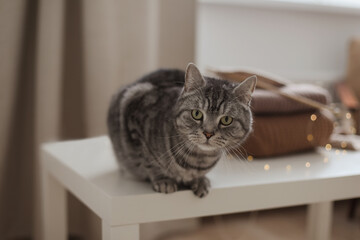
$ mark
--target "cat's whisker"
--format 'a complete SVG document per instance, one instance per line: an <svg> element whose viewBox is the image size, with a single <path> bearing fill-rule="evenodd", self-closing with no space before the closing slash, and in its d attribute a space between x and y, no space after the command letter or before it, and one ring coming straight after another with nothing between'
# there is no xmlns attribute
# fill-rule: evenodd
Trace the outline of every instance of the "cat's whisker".
<svg viewBox="0 0 360 240"><path fill-rule="evenodd" d="M171 155L175 158L179 156L180 152L184 150L185 146L185 143L181 144L183 145L178 146L175 150L175 152ZM170 155L169 157L169 163L166 169L166 171L167 173L172 165L173 167L174 162L172 157Z"/></svg>
<svg viewBox="0 0 360 240"><path fill-rule="evenodd" d="M223 155L224 157L224 161L222 165L225 169L227 173L229 170L228 165L228 161L229 157L228 159L228 154L226 150L227 149L222 149Z"/></svg>
<svg viewBox="0 0 360 240"><path fill-rule="evenodd" d="M181 141L175 145L173 146L162 154L163 155L158 156L159 160L160 159L165 156L167 155L165 154L171 154L171 151L175 150L177 148L183 144L185 144L186 140L182 140L184 141Z"/></svg>
<svg viewBox="0 0 360 240"><path fill-rule="evenodd" d="M243 146L244 145L239 144L241 145L238 145L236 149L241 152L245 154L246 155L246 159L248 159L249 155L247 151ZM250 154L251 156L251 153Z"/></svg>
<svg viewBox="0 0 360 240"><path fill-rule="evenodd" d="M175 156L181 149L185 147L186 141L187 140L184 140L180 142L175 145L171 148L166 151L165 154L173 154Z"/></svg>
<svg viewBox="0 0 360 240"><path fill-rule="evenodd" d="M240 155L241 157L242 158L238 160L242 160L250 165L250 163L248 163L248 154L245 148L243 147L241 143L233 142L235 141L229 141L233 144L230 146L228 147L230 147L232 152L238 156Z"/></svg>
<svg viewBox="0 0 360 240"><path fill-rule="evenodd" d="M178 148L177 149L173 154L174 159L175 158L179 156L181 152L182 153L186 147L186 145L184 144Z"/></svg>
<svg viewBox="0 0 360 240"><path fill-rule="evenodd" d="M166 167L166 172L170 171L169 170L169 169L173 163L172 155L175 157L185 146L185 144L187 140L186 139L178 143L174 146L166 151L162 155L157 158L160 160L164 160L166 162L168 161L169 162L167 166ZM165 157L166 157L169 159L166 161ZM172 154L172 153L173 152L172 151L176 153Z"/></svg>
<svg viewBox="0 0 360 240"><path fill-rule="evenodd" d="M248 160L249 156L245 148L241 145L237 145L236 148L232 148L231 150L236 153L241 155L243 159L243 162L244 160L247 164L248 162Z"/></svg>
<svg viewBox="0 0 360 240"><path fill-rule="evenodd" d="M231 154L226 147L225 149L224 147L225 153L226 158L224 163L226 168L227 173L228 172L231 172L232 169L231 162L232 159L228 158L232 155Z"/></svg>
<svg viewBox="0 0 360 240"><path fill-rule="evenodd" d="M247 157L246 159L243 155L243 153L236 151L238 150L232 149L230 150L232 155L235 155L235 160L236 160L242 164L248 171L253 172L254 172L254 169L251 163L248 162Z"/></svg>
<svg viewBox="0 0 360 240"><path fill-rule="evenodd" d="M192 152L195 147L195 145L190 145L190 146L187 150L184 155L185 157L181 160L185 161L185 158L187 161L191 152L192 154Z"/></svg>

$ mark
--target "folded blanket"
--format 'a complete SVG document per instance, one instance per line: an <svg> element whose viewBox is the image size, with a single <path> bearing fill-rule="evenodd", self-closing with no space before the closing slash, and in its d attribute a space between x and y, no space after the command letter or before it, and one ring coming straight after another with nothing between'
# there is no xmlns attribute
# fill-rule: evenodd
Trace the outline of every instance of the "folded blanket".
<svg viewBox="0 0 360 240"><path fill-rule="evenodd" d="M310 104L301 103L298 98L303 98L325 105L329 103L331 99L331 97L327 90L311 84L292 84L285 79L275 74L262 71L258 69L245 68L227 69L221 68L223 69L209 69L211 73L221 78L227 79L231 81L240 82L244 81L248 76L256 75L258 79L257 87L252 97L252 109L255 114L266 114L270 113L273 114L284 113L289 114L297 112L303 112L315 110L315 107ZM298 100L296 101L284 96L294 96ZM276 88L277 92L269 91L269 87Z"/></svg>
<svg viewBox="0 0 360 240"><path fill-rule="evenodd" d="M251 107L253 112L254 120L253 131L247 140L238 151L243 152L254 157L267 157L303 151L310 150L318 146L322 146L327 144L332 133L334 126L333 120L320 113L317 109L327 109L326 105L330 102L330 94L325 89L309 84L291 84L285 79L275 75L254 69L239 69L232 70L225 69L219 70L210 70L218 76L232 81L241 82L246 78L254 74L258 76L258 82L257 87L252 97Z"/></svg>
<svg viewBox="0 0 360 240"><path fill-rule="evenodd" d="M295 101L291 99L286 98L278 94L265 90L260 89L256 89L252 96L252 100L251 104L253 113L256 114L271 114L284 113L289 114L299 112L305 112L315 110L313 107ZM330 101L330 94L324 89L320 87L308 84L290 84L280 88L281 91L288 94L298 95L318 102L324 104L328 104Z"/></svg>
<svg viewBox="0 0 360 240"><path fill-rule="evenodd" d="M333 122L325 116L316 111L309 113L310 112L284 115L265 115L261 116L257 115L254 116L254 124L252 133L247 140L239 150L254 157L266 157L280 155L308 150L312 149L317 146L323 146L329 143L329 138L333 130Z"/></svg>

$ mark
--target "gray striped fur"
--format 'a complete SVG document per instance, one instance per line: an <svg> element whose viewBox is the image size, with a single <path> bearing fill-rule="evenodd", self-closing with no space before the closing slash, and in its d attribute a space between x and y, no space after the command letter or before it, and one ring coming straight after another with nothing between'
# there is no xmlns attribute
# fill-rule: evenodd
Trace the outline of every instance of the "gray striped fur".
<svg viewBox="0 0 360 240"><path fill-rule="evenodd" d="M134 83L121 89L113 98L109 108L107 124L110 138L113 144L114 151L121 165L138 178L150 181L155 191L166 193L174 192L180 187L190 188L197 196L202 197L208 193L210 184L205 174L211 170L219 160L222 154L242 143L251 131L252 117L249 106L251 94L256 84L256 77L252 77L241 84L231 83L227 81L202 76L194 64L189 64L186 73L179 70L159 70L148 75ZM226 115L233 117L233 122L228 126L222 126L219 122L221 117ZM191 115L192 109L200 109L204 115L201 121L194 119ZM208 139L203 135L203 131L215 133Z"/></svg>

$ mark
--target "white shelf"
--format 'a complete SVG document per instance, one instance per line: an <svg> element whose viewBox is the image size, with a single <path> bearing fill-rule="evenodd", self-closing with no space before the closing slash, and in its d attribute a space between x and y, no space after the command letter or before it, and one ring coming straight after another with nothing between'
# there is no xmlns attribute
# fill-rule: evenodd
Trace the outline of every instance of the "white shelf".
<svg viewBox="0 0 360 240"><path fill-rule="evenodd" d="M43 167L65 187L93 210L98 216L109 221L110 225L122 225L156 221L160 221L254 210L290 206L352 198L360 196L360 189L358 185L360 178L359 152L350 152L337 154L333 151L320 150L301 154L272 158L255 160L250 162L233 159L222 159L216 167L208 175L212 185L209 196L203 199L197 198L189 189L166 195L154 192L149 184L121 174L108 137L104 136L90 139L47 144L42 147L43 153Z"/></svg>

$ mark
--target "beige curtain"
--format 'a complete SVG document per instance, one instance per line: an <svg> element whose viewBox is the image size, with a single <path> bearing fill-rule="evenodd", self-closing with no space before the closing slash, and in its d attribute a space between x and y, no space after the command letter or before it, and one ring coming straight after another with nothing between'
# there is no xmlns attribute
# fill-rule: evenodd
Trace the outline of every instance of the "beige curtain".
<svg viewBox="0 0 360 240"><path fill-rule="evenodd" d="M92 0L0 0L0 195L0 239L38 239L37 213L41 204L37 196L38 149L41 143L47 141L83 138L106 134L105 118L110 97L118 87L132 81L143 74L159 67L173 67L184 68L189 61L193 61L195 1L159 0L106 0L102 1ZM85 239L100 239L100 220L74 197L69 194L69 226L70 234Z"/></svg>

